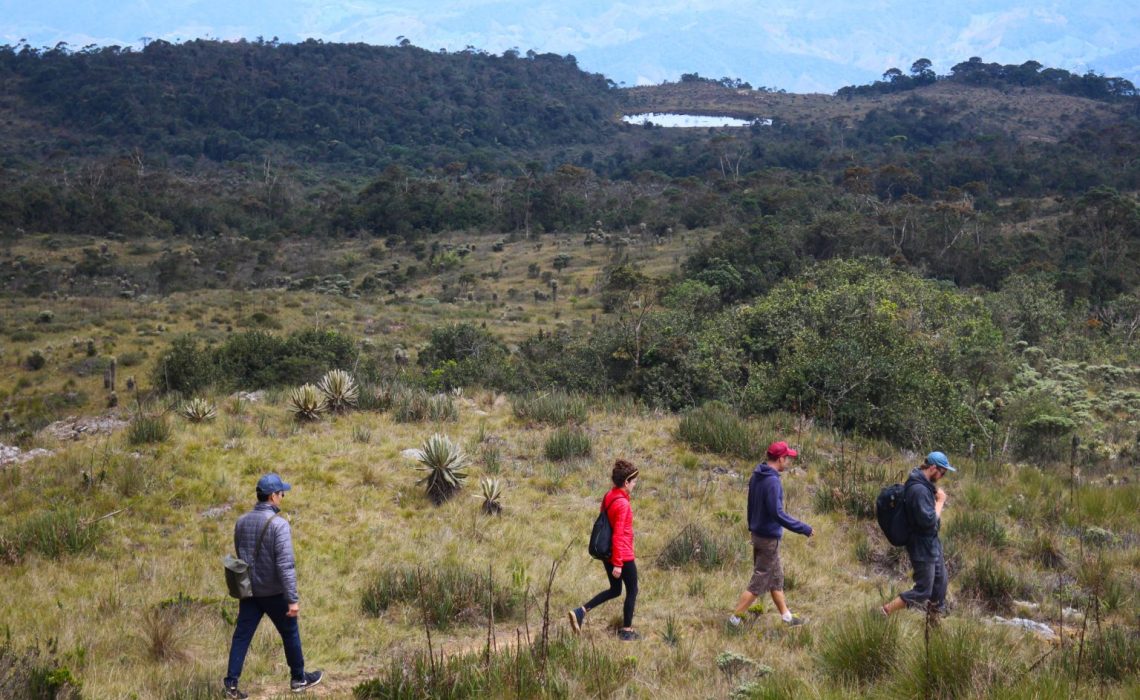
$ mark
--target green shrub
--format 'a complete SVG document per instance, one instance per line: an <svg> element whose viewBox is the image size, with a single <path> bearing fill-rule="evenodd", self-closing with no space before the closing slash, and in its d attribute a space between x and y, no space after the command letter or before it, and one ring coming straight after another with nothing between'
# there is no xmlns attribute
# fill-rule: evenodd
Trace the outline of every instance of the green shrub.
<svg viewBox="0 0 1140 700"><path fill-rule="evenodd" d="M182 335L174 339L169 350L159 357L151 377L152 384L159 392L178 392L184 395L190 395L202 390L216 379L216 369L212 362L210 353L206 350L200 349L197 342L192 336Z"/></svg>
<svg viewBox="0 0 1140 700"><path fill-rule="evenodd" d="M590 437L585 431L571 427L565 427L555 430L547 440L544 447L544 454L550 461L561 461L586 457L590 455L592 450L592 445Z"/></svg>
<svg viewBox="0 0 1140 700"><path fill-rule="evenodd" d="M735 538L731 535L710 532L699 525L691 523L687 525L665 545L657 558L657 565L663 568L677 568L693 564L704 570L716 569L739 560L740 549Z"/></svg>
<svg viewBox="0 0 1140 700"><path fill-rule="evenodd" d="M141 413L132 418L127 428L127 439L129 444L133 446L148 444L155 444L165 442L171 436L171 428L164 414L158 414L154 415Z"/></svg>
<svg viewBox="0 0 1140 700"><path fill-rule="evenodd" d="M40 350L37 349L32 351L25 359L24 364L26 368L33 371L37 371L43 368L46 364L46 359Z"/></svg>
<svg viewBox="0 0 1140 700"><path fill-rule="evenodd" d="M45 649L40 649L38 645L22 650L16 650L8 638L0 646L0 696L8 698L20 698L30 700L78 700L81 696L82 684L60 660L56 640L49 640Z"/></svg>
<svg viewBox="0 0 1140 700"><path fill-rule="evenodd" d="M563 426L571 423L578 424L586 424L589 407L587 400L581 395L555 390L544 393L512 397L512 410L517 419L530 423L543 423L556 426Z"/></svg>
<svg viewBox="0 0 1140 700"><path fill-rule="evenodd" d="M688 412L680 420L677 431L677 438L694 449L719 454L730 455L750 459L760 457L763 448L757 442L755 434L745 421L736 416L727 406L718 402L709 402L697 409Z"/></svg>
<svg viewBox="0 0 1140 700"><path fill-rule="evenodd" d="M825 629L820 643L819 660L826 674L833 679L842 682L870 683L891 672L896 662L899 648L899 627L896 619L888 619L874 610L842 617L838 622Z"/></svg>
<svg viewBox="0 0 1140 700"><path fill-rule="evenodd" d="M410 606L420 615L425 615L429 624L437 628L444 629L458 622L466 622L476 625L484 623L489 613L488 604L490 599L496 621L508 619L519 613L522 603L522 591L508 589L491 581L486 572L477 573L451 563L441 563L430 567L389 566L373 576L362 595L361 603L363 611L370 616L381 616L391 605L402 604Z"/></svg>

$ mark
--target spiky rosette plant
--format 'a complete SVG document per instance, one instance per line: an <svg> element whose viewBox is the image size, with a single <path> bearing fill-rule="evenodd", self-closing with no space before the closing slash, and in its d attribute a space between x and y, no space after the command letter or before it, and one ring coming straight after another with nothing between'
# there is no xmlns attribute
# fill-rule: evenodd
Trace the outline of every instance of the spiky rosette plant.
<svg viewBox="0 0 1140 700"><path fill-rule="evenodd" d="M295 419L301 421L312 421L319 420L320 414L326 410L327 404L325 397L316 387L310 384L305 384L301 386L291 389L288 396L289 408Z"/></svg>
<svg viewBox="0 0 1140 700"><path fill-rule="evenodd" d="M467 476L466 472L468 458L461 448L447 437L439 434L434 434L425 441L422 448L415 451L415 458L422 464L416 469L427 472L426 476L417 483L425 484L427 496L437 506L448 500L460 490Z"/></svg>
<svg viewBox="0 0 1140 700"><path fill-rule="evenodd" d="M216 417L217 413L215 406L205 399L200 397L196 397L187 401L180 407L180 414L192 423L199 423L212 420Z"/></svg>
<svg viewBox="0 0 1140 700"><path fill-rule="evenodd" d="M318 384L319 389L325 397L328 410L335 413L341 413L348 410L357 404L359 395L359 388L352 376L346 370L334 369L325 374Z"/></svg>
<svg viewBox="0 0 1140 700"><path fill-rule="evenodd" d="M502 485L500 479L489 477L485 477L480 480L482 495L476 497L482 499L481 509L484 514L489 515L501 515L503 508L500 500L502 496Z"/></svg>

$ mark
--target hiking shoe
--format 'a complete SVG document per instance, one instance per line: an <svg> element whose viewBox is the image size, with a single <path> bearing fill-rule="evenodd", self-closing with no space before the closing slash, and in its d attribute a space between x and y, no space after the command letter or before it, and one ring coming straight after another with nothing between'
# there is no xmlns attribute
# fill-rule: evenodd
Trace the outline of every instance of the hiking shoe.
<svg viewBox="0 0 1140 700"><path fill-rule="evenodd" d="M641 639L640 634L633 630L627 630L623 629L618 631L618 636L621 641L637 641Z"/></svg>
<svg viewBox="0 0 1140 700"><path fill-rule="evenodd" d="M224 682L224 689L225 697L240 700L246 700L249 696L247 694L239 690L236 682Z"/></svg>
<svg viewBox="0 0 1140 700"><path fill-rule="evenodd" d="M734 628L738 628L742 625L743 621L738 615L732 614L727 619L728 625Z"/></svg>
<svg viewBox="0 0 1140 700"><path fill-rule="evenodd" d="M572 629L577 633L581 633L581 627L584 622L585 614L585 609L581 607L568 611L568 616Z"/></svg>
<svg viewBox="0 0 1140 700"><path fill-rule="evenodd" d="M790 627L800 626L806 624L807 620L797 615L793 615L790 620L784 620L784 624Z"/></svg>
<svg viewBox="0 0 1140 700"><path fill-rule="evenodd" d="M290 685L293 692L301 692L320 683L323 679L323 671L318 670L313 672L308 672L304 674L303 678L292 680Z"/></svg>

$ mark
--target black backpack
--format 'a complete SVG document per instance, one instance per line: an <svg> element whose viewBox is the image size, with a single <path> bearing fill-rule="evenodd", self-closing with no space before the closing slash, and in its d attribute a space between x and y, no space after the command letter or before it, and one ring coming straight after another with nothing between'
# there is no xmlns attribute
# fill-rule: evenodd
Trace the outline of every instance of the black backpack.
<svg viewBox="0 0 1140 700"><path fill-rule="evenodd" d="M889 542L895 546L905 546L910 540L910 528L905 509L905 484L896 483L884 487L880 492L876 500L876 518L881 529Z"/></svg>
<svg viewBox="0 0 1140 700"><path fill-rule="evenodd" d="M588 551L591 557L608 562L612 554L612 548L613 530L606 511L603 507L594 523L588 545Z"/></svg>

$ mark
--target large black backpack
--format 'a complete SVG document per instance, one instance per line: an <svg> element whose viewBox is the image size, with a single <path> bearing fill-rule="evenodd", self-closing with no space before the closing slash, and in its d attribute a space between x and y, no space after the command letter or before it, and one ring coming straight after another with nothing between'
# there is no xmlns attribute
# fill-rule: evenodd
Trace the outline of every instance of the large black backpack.
<svg viewBox="0 0 1140 700"><path fill-rule="evenodd" d="M910 527L905 511L905 484L896 483L883 487L876 500L876 517L880 527L889 542L895 546L904 546L910 541Z"/></svg>
<svg viewBox="0 0 1140 700"><path fill-rule="evenodd" d="M589 540L588 551L591 557L608 562L612 554L612 548L613 530L606 511L603 507L594 523Z"/></svg>

